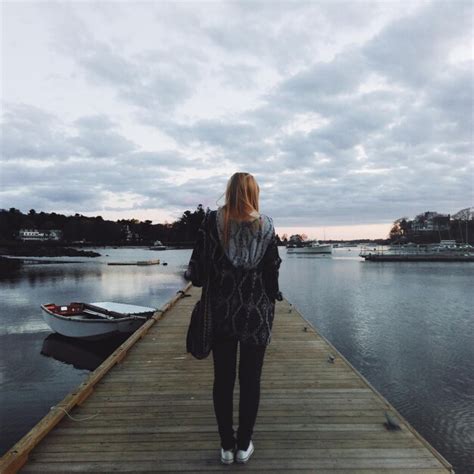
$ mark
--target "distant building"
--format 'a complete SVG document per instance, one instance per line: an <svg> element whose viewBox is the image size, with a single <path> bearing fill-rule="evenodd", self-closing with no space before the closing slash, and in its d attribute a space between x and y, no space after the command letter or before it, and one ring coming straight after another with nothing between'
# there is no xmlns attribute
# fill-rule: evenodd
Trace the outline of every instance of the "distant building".
<svg viewBox="0 0 474 474"><path fill-rule="evenodd" d="M57 229L43 230L42 231L35 229L21 229L19 232L19 239L25 241L58 241L62 239L62 231Z"/></svg>
<svg viewBox="0 0 474 474"><path fill-rule="evenodd" d="M49 240L52 240L57 241L62 240L63 234L61 230L56 229L52 229L47 231Z"/></svg>
<svg viewBox="0 0 474 474"><path fill-rule="evenodd" d="M45 233L34 229L21 229L19 232L19 239L22 240L45 240Z"/></svg>
<svg viewBox="0 0 474 474"><path fill-rule="evenodd" d="M140 237L138 233L132 231L129 225L127 224L122 226L122 235L126 242L138 241Z"/></svg>
<svg viewBox="0 0 474 474"><path fill-rule="evenodd" d="M427 212L417 215L412 222L411 227L414 232L424 232L443 231L449 229L450 215L446 215L431 211L427 211Z"/></svg>

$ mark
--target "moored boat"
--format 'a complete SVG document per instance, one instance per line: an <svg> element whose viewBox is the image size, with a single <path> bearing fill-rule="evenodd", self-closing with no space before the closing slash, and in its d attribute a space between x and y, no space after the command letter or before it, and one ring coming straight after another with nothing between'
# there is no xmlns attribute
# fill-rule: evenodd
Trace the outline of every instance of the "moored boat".
<svg viewBox="0 0 474 474"><path fill-rule="evenodd" d="M41 305L43 312L43 318L53 331L65 336L92 339L105 337L113 335L132 333L154 314L156 308L145 307L120 303L110 302L86 303L74 302L67 305L45 304Z"/></svg>
<svg viewBox="0 0 474 474"><path fill-rule="evenodd" d="M468 244L458 244L454 241L442 241L438 244L417 244L411 243L403 245L393 245L387 248L362 249L359 255L367 261L407 261L416 262L427 261L450 262L474 262L474 248Z"/></svg>
<svg viewBox="0 0 474 474"><path fill-rule="evenodd" d="M167 246L164 245L161 241L157 240L158 241L155 241L153 245L148 248L151 250L167 250Z"/></svg>
<svg viewBox="0 0 474 474"><path fill-rule="evenodd" d="M332 244L323 244L316 240L311 240L309 241L304 241L293 243L288 244L287 249L287 254L332 254Z"/></svg>

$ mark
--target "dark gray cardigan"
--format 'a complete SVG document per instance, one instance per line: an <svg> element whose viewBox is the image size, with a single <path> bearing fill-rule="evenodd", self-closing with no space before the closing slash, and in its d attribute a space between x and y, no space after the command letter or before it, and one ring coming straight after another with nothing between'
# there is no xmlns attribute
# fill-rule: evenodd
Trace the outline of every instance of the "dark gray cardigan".
<svg viewBox="0 0 474 474"><path fill-rule="evenodd" d="M208 211L199 230L198 237L188 267L187 275L194 285L202 288L201 300L205 302L212 318L213 338L218 338L236 336L241 342L253 345L269 345L275 309L275 299L282 300L278 282L280 260L273 224L263 256L254 268L235 267L226 255L220 240L215 211Z"/></svg>

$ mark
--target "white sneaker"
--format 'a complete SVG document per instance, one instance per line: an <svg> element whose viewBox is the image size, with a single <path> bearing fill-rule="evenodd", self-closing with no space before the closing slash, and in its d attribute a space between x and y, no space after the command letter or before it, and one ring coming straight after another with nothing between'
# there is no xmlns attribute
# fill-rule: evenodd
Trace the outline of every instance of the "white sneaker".
<svg viewBox="0 0 474 474"><path fill-rule="evenodd" d="M224 450L222 447L221 450L221 463L226 464L232 464L234 461L234 451L232 450Z"/></svg>
<svg viewBox="0 0 474 474"><path fill-rule="evenodd" d="M254 446L252 441L251 440L248 447L246 451L242 450L238 450L236 456L236 461L239 463L246 463L250 458L254 451Z"/></svg>

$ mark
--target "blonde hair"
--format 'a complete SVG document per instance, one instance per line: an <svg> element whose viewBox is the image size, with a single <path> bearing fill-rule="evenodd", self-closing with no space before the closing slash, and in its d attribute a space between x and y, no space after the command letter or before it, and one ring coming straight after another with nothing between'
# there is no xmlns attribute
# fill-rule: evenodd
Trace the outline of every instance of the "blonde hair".
<svg viewBox="0 0 474 474"><path fill-rule="evenodd" d="M244 221L248 221L254 211L259 212L259 187L257 182L251 174L243 172L237 172L232 175L227 184L225 195L225 204L223 207L223 223L224 243L227 244L229 238L230 224L230 220Z"/></svg>

